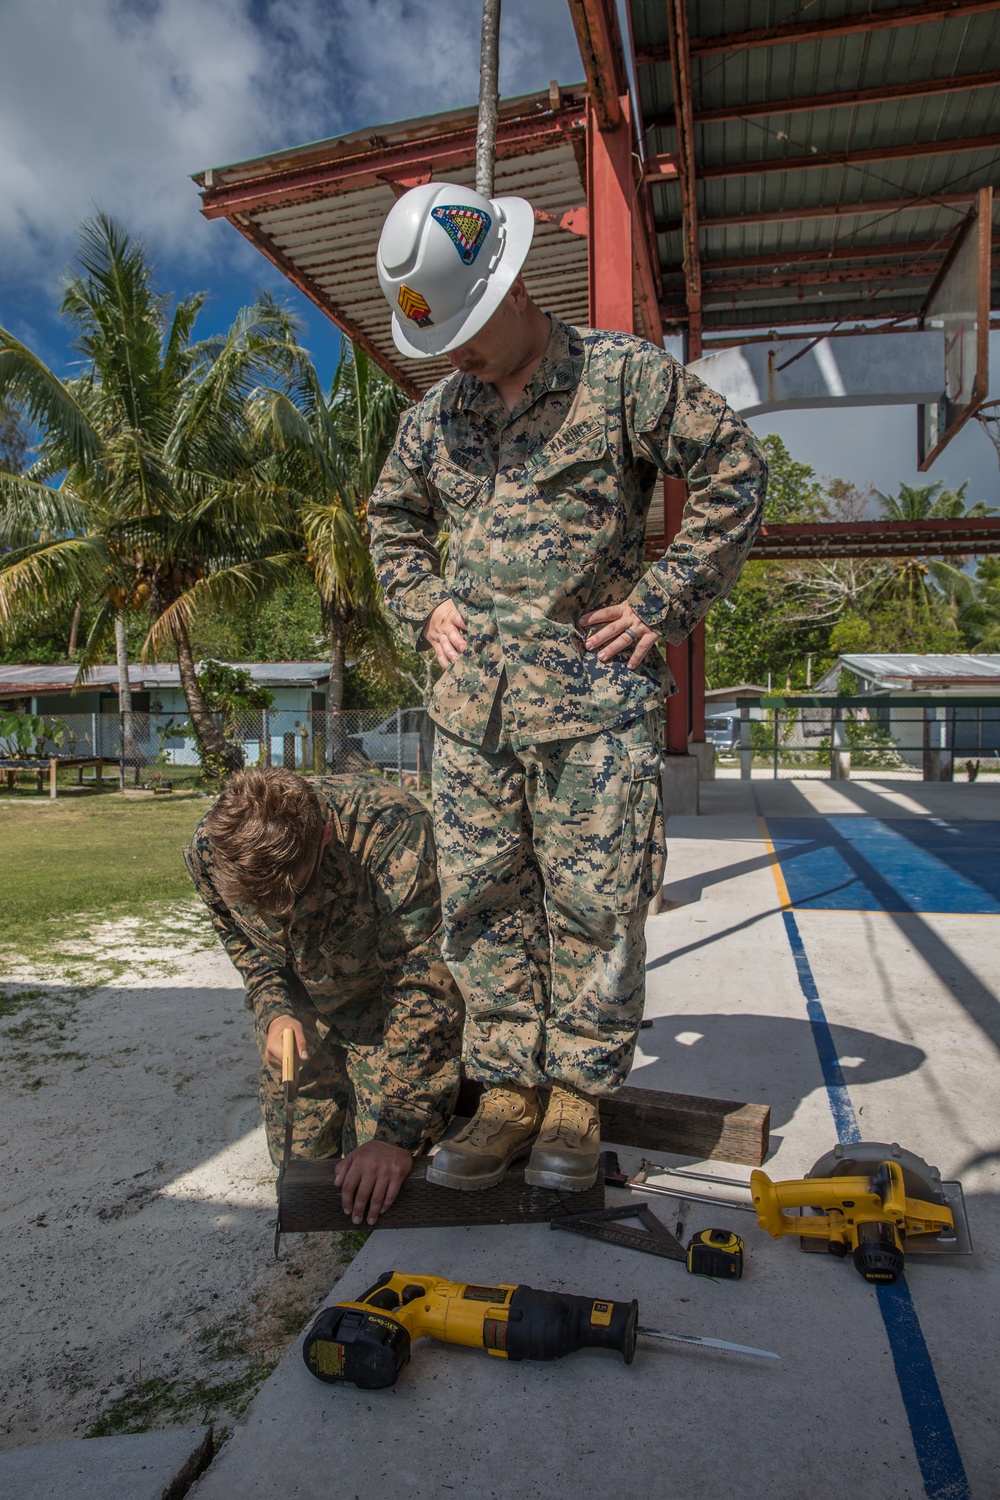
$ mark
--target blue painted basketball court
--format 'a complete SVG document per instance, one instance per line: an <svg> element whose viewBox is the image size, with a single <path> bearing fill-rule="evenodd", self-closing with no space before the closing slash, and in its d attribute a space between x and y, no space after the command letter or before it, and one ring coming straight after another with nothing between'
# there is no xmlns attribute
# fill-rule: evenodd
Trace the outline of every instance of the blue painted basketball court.
<svg viewBox="0 0 1000 1500"><path fill-rule="evenodd" d="M793 908L817 910L908 912L973 915L1000 915L1000 824L975 820L948 820L938 817L885 819L859 815L833 816L822 818L769 817L767 824Z"/></svg>

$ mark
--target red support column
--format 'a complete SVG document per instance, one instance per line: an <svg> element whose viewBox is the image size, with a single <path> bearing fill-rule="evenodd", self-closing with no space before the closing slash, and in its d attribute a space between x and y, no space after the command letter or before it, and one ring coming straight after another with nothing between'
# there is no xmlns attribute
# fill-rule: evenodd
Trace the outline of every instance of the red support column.
<svg viewBox="0 0 1000 1500"><path fill-rule="evenodd" d="M633 190L632 139L629 96L625 93L619 100L622 118L617 127L603 132L599 130L593 105L587 100L587 162L589 221L589 318L592 327L634 333L633 252Z"/></svg>
<svg viewBox="0 0 1000 1500"><path fill-rule="evenodd" d="M705 623L703 619L696 627L690 638L691 654L690 687L690 728L691 738L694 743L705 742Z"/></svg>

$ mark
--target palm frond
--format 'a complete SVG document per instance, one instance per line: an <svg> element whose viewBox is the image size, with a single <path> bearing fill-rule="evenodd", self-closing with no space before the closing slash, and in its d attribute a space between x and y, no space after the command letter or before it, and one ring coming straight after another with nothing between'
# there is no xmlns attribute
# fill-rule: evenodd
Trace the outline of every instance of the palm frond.
<svg viewBox="0 0 1000 1500"><path fill-rule="evenodd" d="M43 533L54 537L70 533L81 534L88 529L86 508L75 493L65 484L55 489L26 475L14 475L0 471L0 546L11 547L28 545Z"/></svg>
<svg viewBox="0 0 1000 1500"><path fill-rule="evenodd" d="M164 647L172 638L175 626L179 621L187 628L200 609L213 608L224 615L245 611L248 604L261 601L287 581L301 564L301 557L295 553L281 553L268 557L259 557L250 562L242 562L196 581L165 608L153 623L141 648L142 661Z"/></svg>
<svg viewBox="0 0 1000 1500"><path fill-rule="evenodd" d="M66 452L66 459L89 464L100 449L100 438L88 415L71 390L29 349L7 330L0 328L0 398L16 405L33 425L57 437Z"/></svg>
<svg viewBox="0 0 1000 1500"><path fill-rule="evenodd" d="M0 630L7 631L35 625L91 593L107 568L107 556L100 542L90 537L70 537L46 543L36 543L4 554L0 562Z"/></svg>

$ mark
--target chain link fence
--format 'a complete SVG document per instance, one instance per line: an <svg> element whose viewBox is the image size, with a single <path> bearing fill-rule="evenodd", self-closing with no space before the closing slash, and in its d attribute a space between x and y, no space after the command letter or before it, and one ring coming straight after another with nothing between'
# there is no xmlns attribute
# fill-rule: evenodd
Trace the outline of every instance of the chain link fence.
<svg viewBox="0 0 1000 1500"><path fill-rule="evenodd" d="M350 710L337 715L325 711L263 710L241 714L224 729L228 740L241 746L246 766L279 765L307 774L378 770L402 783L421 785L430 774L434 725L424 707L414 707L385 713L369 710ZM103 758L105 781L115 769L125 785L162 789L196 785L202 777L196 740L186 717L178 714L133 712L129 715L92 713L42 716L52 734L41 737L35 745L35 758L47 761L48 756L74 761ZM14 746L0 738L0 760L15 755ZM94 775L93 767L79 769L85 781Z"/></svg>
<svg viewBox="0 0 1000 1500"><path fill-rule="evenodd" d="M717 775L785 779L886 779L939 781L1000 775L1000 698L920 694L903 700L897 697L763 697L758 704L764 717L750 717L758 702L740 702L739 739L728 754L717 758Z"/></svg>

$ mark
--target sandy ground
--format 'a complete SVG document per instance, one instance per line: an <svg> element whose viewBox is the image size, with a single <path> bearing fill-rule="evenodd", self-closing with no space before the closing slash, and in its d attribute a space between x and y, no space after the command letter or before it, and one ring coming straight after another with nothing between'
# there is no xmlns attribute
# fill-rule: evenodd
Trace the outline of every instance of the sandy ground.
<svg viewBox="0 0 1000 1500"><path fill-rule="evenodd" d="M224 1429L249 1399L363 1241L357 1233L289 1238L278 1263L272 1258L275 1172L267 1156L256 1096L257 1055L238 977L192 908L166 915L153 933L131 922L91 933L86 951L67 952L67 964L40 976L8 965L0 986L0 1146L4 1187L0 1212L4 1273L0 1286L0 1447L12 1447L79 1436L211 1422ZM102 984L73 987L64 976L81 972L81 959Z"/></svg>

